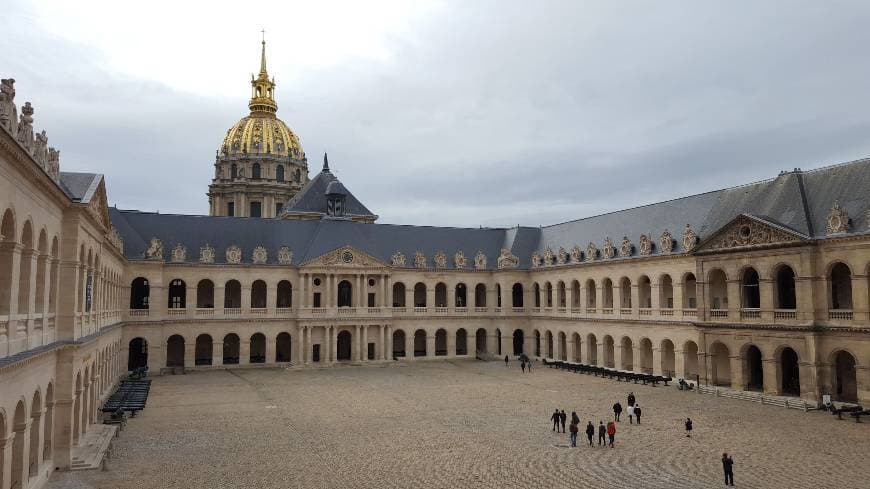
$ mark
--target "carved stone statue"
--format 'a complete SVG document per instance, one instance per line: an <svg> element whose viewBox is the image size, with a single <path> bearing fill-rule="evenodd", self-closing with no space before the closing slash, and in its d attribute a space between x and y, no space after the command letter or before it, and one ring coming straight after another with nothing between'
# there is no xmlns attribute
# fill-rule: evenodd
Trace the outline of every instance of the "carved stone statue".
<svg viewBox="0 0 870 489"><path fill-rule="evenodd" d="M543 257L545 267L546 266L551 266L554 264L555 258L554 252L548 247L545 251Z"/></svg>
<svg viewBox="0 0 870 489"><path fill-rule="evenodd" d="M46 133L44 130L35 134L33 149L32 154L35 161L39 164L41 168L45 169L48 158L47 150L48 140Z"/></svg>
<svg viewBox="0 0 870 489"><path fill-rule="evenodd" d="M670 254L673 250L674 243L674 239L671 233L667 230L665 230L660 237L660 245L661 253Z"/></svg>
<svg viewBox="0 0 870 489"><path fill-rule="evenodd" d="M519 258L511 253L509 249L505 248L501 248L499 256L497 259L497 268L500 269L516 268L519 263Z"/></svg>
<svg viewBox="0 0 870 489"><path fill-rule="evenodd" d="M834 205L830 210L827 217L826 222L827 223L826 230L827 235L839 234L847 232L849 228L849 217L847 211L839 205L838 201L835 201Z"/></svg>
<svg viewBox="0 0 870 489"><path fill-rule="evenodd" d="M233 246L228 247L225 253L226 263L241 263L242 253L241 248L235 245L231 245Z"/></svg>
<svg viewBox="0 0 870 489"><path fill-rule="evenodd" d="M474 261L474 265L476 270L482 270L486 269L487 265L487 258L485 254L480 250L476 254Z"/></svg>
<svg viewBox="0 0 870 489"><path fill-rule="evenodd" d="M447 258L445 253L441 250L437 250L433 258L435 268L447 268Z"/></svg>
<svg viewBox="0 0 870 489"><path fill-rule="evenodd" d="M642 234L639 239L639 254L642 256L649 256L652 251L652 242L650 236L647 234Z"/></svg>
<svg viewBox="0 0 870 489"><path fill-rule="evenodd" d="M18 126L16 139L28 152L32 152L34 144L34 140L33 127L32 128L34 110L29 102L26 102L22 108L22 112Z"/></svg>
<svg viewBox="0 0 870 489"><path fill-rule="evenodd" d="M284 265L288 265L292 264L293 253L288 246L283 246L279 248L278 255L278 263Z"/></svg>
<svg viewBox="0 0 870 489"><path fill-rule="evenodd" d="M684 252L689 252L693 250L697 244L698 240L698 236L691 228L690 224L686 224L683 234L682 239L682 243Z"/></svg>
<svg viewBox="0 0 870 489"><path fill-rule="evenodd" d="M111 224L107 233L107 238L109 242L113 245L123 254L123 240L120 234L117 229Z"/></svg>
<svg viewBox="0 0 870 489"><path fill-rule="evenodd" d="M199 261L202 263L214 263L215 257L215 251L213 247L208 244L204 244L206 245L200 248Z"/></svg>
<svg viewBox="0 0 870 489"><path fill-rule="evenodd" d="M613 243L611 239L607 237L604 242L602 253L605 259L612 259L615 255L615 251Z"/></svg>
<svg viewBox="0 0 870 489"><path fill-rule="evenodd" d="M406 264L406 257L399 250L392 254L391 260L392 266L397 267L404 267Z"/></svg>
<svg viewBox="0 0 870 489"><path fill-rule="evenodd" d="M427 268L428 266L426 257L424 253L420 251L416 251L414 261L415 268Z"/></svg>
<svg viewBox="0 0 870 489"><path fill-rule="evenodd" d="M11 134L17 136L17 126L18 118L17 109L14 102L15 94L14 84L15 80L10 78L0 80L0 125Z"/></svg>
<svg viewBox="0 0 870 489"><path fill-rule="evenodd" d="M265 247L261 246L256 246L252 252L252 262L256 264L265 264L268 259L268 253Z"/></svg>
<svg viewBox="0 0 870 489"><path fill-rule="evenodd" d="M576 245L572 248L571 253L571 258L572 262L576 263L580 263L582 260L582 252L579 246Z"/></svg>
<svg viewBox="0 0 870 489"><path fill-rule="evenodd" d="M54 180L58 180L59 176L59 151L52 147L48 148L48 160L46 166L46 171Z"/></svg>
<svg viewBox="0 0 870 489"><path fill-rule="evenodd" d="M460 269L464 269L467 265L467 259L465 256L463 251L460 250L455 253L454 258L454 264L455 268Z"/></svg>
<svg viewBox="0 0 870 489"><path fill-rule="evenodd" d="M145 253L145 258L149 260L154 260L158 261L164 259L164 251L162 241L155 237L150 240L149 246Z"/></svg>
<svg viewBox="0 0 870 489"><path fill-rule="evenodd" d="M539 252L538 251L534 251L531 256L531 264L532 268L536 268L540 266L541 262L541 256Z"/></svg>
<svg viewBox="0 0 870 489"><path fill-rule="evenodd" d="M184 262L186 259L186 253L187 251L185 246L181 243L177 243L173 248L171 252L171 262Z"/></svg>
<svg viewBox="0 0 870 489"><path fill-rule="evenodd" d="M560 247L557 256L556 260L557 264L562 265L567 263L568 259L568 252L562 247Z"/></svg>
<svg viewBox="0 0 870 489"><path fill-rule="evenodd" d="M594 261L598 256L598 250L596 246L592 241L587 246L585 259L588 262Z"/></svg>
<svg viewBox="0 0 870 489"><path fill-rule="evenodd" d="M619 255L622 257L628 257L632 255L633 250L633 246L631 242L627 236L624 236L620 246Z"/></svg>

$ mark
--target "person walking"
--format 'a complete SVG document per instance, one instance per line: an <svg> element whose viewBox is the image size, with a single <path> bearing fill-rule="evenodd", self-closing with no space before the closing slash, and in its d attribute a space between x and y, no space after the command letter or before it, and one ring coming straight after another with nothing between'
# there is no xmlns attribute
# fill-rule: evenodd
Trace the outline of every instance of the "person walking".
<svg viewBox="0 0 870 489"><path fill-rule="evenodd" d="M612 421L608 423L607 428L607 432L609 439L609 444L612 449L614 446L615 436L616 430L615 426L615 422Z"/></svg>
<svg viewBox="0 0 870 489"><path fill-rule="evenodd" d="M572 410L571 417L571 422L579 425L580 421L580 419L574 410L573 412Z"/></svg>
<svg viewBox="0 0 870 489"><path fill-rule="evenodd" d="M687 417L685 423L686 437L690 437L693 427L693 423L691 419Z"/></svg>
<svg viewBox="0 0 870 489"><path fill-rule="evenodd" d="M505 366L508 367L509 365L509 359L508 355L505 355L504 362L505 362Z"/></svg>
<svg viewBox="0 0 870 489"><path fill-rule="evenodd" d="M598 429L598 445L606 445L606 433L607 431L603 421L600 420L599 426Z"/></svg>
<svg viewBox="0 0 870 489"><path fill-rule="evenodd" d="M587 424L586 429L586 433L589 444L589 446L593 446L593 439L595 432L595 428L590 420Z"/></svg>
<svg viewBox="0 0 870 489"><path fill-rule="evenodd" d="M634 407L634 414L639 425L641 422L641 413L642 415L641 407L637 403Z"/></svg>
<svg viewBox="0 0 870 489"><path fill-rule="evenodd" d="M531 359L529 359L526 366L527 368L526 372L528 373L532 372L531 371L532 362Z"/></svg>
<svg viewBox="0 0 870 489"><path fill-rule="evenodd" d="M558 410L557 408L551 416L551 419L553 423L553 431L554 431L558 432L558 428L560 419L560 415Z"/></svg>
<svg viewBox="0 0 870 489"><path fill-rule="evenodd" d="M570 439L571 447L576 447L576 442L578 434L579 429L577 424L573 422L570 425Z"/></svg>
<svg viewBox="0 0 870 489"><path fill-rule="evenodd" d="M522 370L524 374L525 372L525 361L523 360L521 360L521 370Z"/></svg>
<svg viewBox="0 0 870 489"><path fill-rule="evenodd" d="M635 408L633 404L629 404L627 408L628 420L629 418L630 424L633 424L633 418L635 410Z"/></svg>
<svg viewBox="0 0 870 489"><path fill-rule="evenodd" d="M620 403L616 402L613 406L613 410L615 418L615 419L618 423L620 420L620 415L623 409Z"/></svg>
<svg viewBox="0 0 870 489"><path fill-rule="evenodd" d="M565 433L566 422L567 420L567 415L563 409L560 414L560 424L561 422L562 433Z"/></svg>
<svg viewBox="0 0 870 489"><path fill-rule="evenodd" d="M630 406L634 406L636 402L635 396L633 392L630 392L628 396L627 397L627 405Z"/></svg>
<svg viewBox="0 0 870 489"><path fill-rule="evenodd" d="M726 485L734 486L733 475L733 460L727 453L723 453L722 462L725 480Z"/></svg>

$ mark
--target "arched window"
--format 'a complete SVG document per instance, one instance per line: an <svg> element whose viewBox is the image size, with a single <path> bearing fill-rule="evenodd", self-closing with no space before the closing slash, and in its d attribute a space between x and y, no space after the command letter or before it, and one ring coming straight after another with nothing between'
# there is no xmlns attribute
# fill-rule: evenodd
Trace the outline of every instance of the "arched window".
<svg viewBox="0 0 870 489"><path fill-rule="evenodd" d="M603 308L613 309L613 287L611 279L605 278L603 282Z"/></svg>
<svg viewBox="0 0 870 489"><path fill-rule="evenodd" d="M232 179L236 179L238 176L238 168L236 164L235 163L231 165L231 172L230 170L231 177Z"/></svg>
<svg viewBox="0 0 870 489"><path fill-rule="evenodd" d="M624 276L620 281L620 307L623 308L628 309L632 308L632 304L631 291L632 287L630 279Z"/></svg>
<svg viewBox="0 0 870 489"><path fill-rule="evenodd" d="M435 340L435 356L445 356L448 354L447 347L447 335L446 331L442 327L436 331Z"/></svg>
<svg viewBox="0 0 870 489"><path fill-rule="evenodd" d="M259 163L254 163L252 166L252 179L260 179L261 177L261 168Z"/></svg>
<svg viewBox="0 0 870 489"><path fill-rule="evenodd" d="M427 307L427 293L425 284L418 282L414 288L414 307Z"/></svg>
<svg viewBox="0 0 870 489"><path fill-rule="evenodd" d="M223 340L223 364L225 365L238 364L240 355L240 338L234 333L228 333Z"/></svg>
<svg viewBox="0 0 870 489"><path fill-rule="evenodd" d="M338 285L338 296L337 307L352 307L352 286L350 282L346 280L342 280Z"/></svg>
<svg viewBox="0 0 870 489"><path fill-rule="evenodd" d="M184 361L185 341L183 337L177 334L169 337L167 341L166 366L169 367L184 367Z"/></svg>
<svg viewBox="0 0 870 489"><path fill-rule="evenodd" d="M168 307L171 309L182 309L186 307L186 285L184 281L180 279L175 279L170 282L168 293Z"/></svg>
<svg viewBox="0 0 870 489"><path fill-rule="evenodd" d="M251 364L260 363L265 363L266 359L266 341L265 336L261 333L254 333L250 339L250 352L249 361Z"/></svg>
<svg viewBox="0 0 870 489"><path fill-rule="evenodd" d="M475 286L475 307L487 307L486 300L486 287L484 283L480 283Z"/></svg>
<svg viewBox="0 0 870 489"><path fill-rule="evenodd" d="M464 283L460 283L455 286L455 307L467 307L467 300L466 287Z"/></svg>
<svg viewBox="0 0 870 489"><path fill-rule="evenodd" d="M447 290L445 284L440 282L436 284L435 293L435 307L447 307Z"/></svg>
<svg viewBox="0 0 870 489"><path fill-rule="evenodd" d="M283 280L278 283L277 292L276 303L276 307L281 308L288 308L292 307L292 285L288 280Z"/></svg>
<svg viewBox="0 0 870 489"><path fill-rule="evenodd" d="M130 309L149 309L149 285L148 280L142 277L138 277L132 281L131 285L130 302Z"/></svg>
<svg viewBox="0 0 870 489"><path fill-rule="evenodd" d="M597 306L597 289L595 281L592 279L587 279L586 284L587 308L594 310Z"/></svg>
<svg viewBox="0 0 870 489"><path fill-rule="evenodd" d="M393 358L406 357L405 344L405 335L404 330L398 329L393 332L392 341L393 353Z"/></svg>
<svg viewBox="0 0 870 489"><path fill-rule="evenodd" d="M300 169L296 169L294 172L294 181L298 183L301 181L301 173Z"/></svg>
<svg viewBox="0 0 870 489"><path fill-rule="evenodd" d="M659 287L660 302L658 306L662 309L673 309L674 305L673 290L673 283L670 275L665 274L660 278Z"/></svg>
<svg viewBox="0 0 870 489"><path fill-rule="evenodd" d="M552 307L553 305L553 287L551 283L550 282L546 282L545 297L545 301L546 307Z"/></svg>
<svg viewBox="0 0 870 489"><path fill-rule="evenodd" d="M207 334L201 334L197 336L195 344L195 354L194 365L212 365L213 344L212 337Z"/></svg>
<svg viewBox="0 0 870 489"><path fill-rule="evenodd" d="M225 283L225 293L224 308L233 309L241 308L241 284L236 280L231 280Z"/></svg>
<svg viewBox="0 0 870 489"><path fill-rule="evenodd" d="M292 343L290 334L286 332L280 332L276 338L276 362L290 362L292 358Z"/></svg>
<svg viewBox="0 0 870 489"><path fill-rule="evenodd" d="M455 342L456 355L467 355L467 333L464 328L460 328L456 333L456 344Z"/></svg>
<svg viewBox="0 0 870 489"><path fill-rule="evenodd" d="M688 309L697 309L697 284L695 275L692 273L688 273L684 276L683 283L683 308Z"/></svg>
<svg viewBox="0 0 870 489"><path fill-rule="evenodd" d="M523 285L520 283L515 283L512 288L512 307L523 307L523 294L524 296Z"/></svg>
<svg viewBox="0 0 870 489"><path fill-rule="evenodd" d="M214 308L214 286L212 281L208 279L202 279L197 285L197 308Z"/></svg>
<svg viewBox="0 0 870 489"><path fill-rule="evenodd" d="M285 177L284 174L284 169L283 165L277 165L276 170L276 181L279 182L284 182Z"/></svg>
<svg viewBox="0 0 870 489"><path fill-rule="evenodd" d="M414 356L416 357L427 356L427 342L426 333L423 329L418 329L414 334Z"/></svg>
<svg viewBox="0 0 870 489"><path fill-rule="evenodd" d="M829 278L831 295L830 296L830 308L836 310L841 309L848 310L852 309L852 296L851 271L844 263L838 263L832 267Z"/></svg>
<svg viewBox="0 0 870 489"><path fill-rule="evenodd" d="M645 276L641 276L638 282L638 302L639 300L638 308L651 308L652 306L651 300L652 296L651 287L651 283L649 277Z"/></svg>
<svg viewBox="0 0 870 489"><path fill-rule="evenodd" d="M267 298L267 288L266 283L262 280L257 280L253 282L251 290L251 309L261 309L266 308Z"/></svg>
<svg viewBox="0 0 870 489"><path fill-rule="evenodd" d="M393 284L392 297L392 307L406 307L405 296L405 285L401 282L397 282Z"/></svg>
<svg viewBox="0 0 870 489"><path fill-rule="evenodd" d="M716 269L711 272L709 280L709 284L710 296L712 300L709 306L712 310L721 310L728 309L727 277L722 269Z"/></svg>
<svg viewBox="0 0 870 489"><path fill-rule="evenodd" d="M579 281L573 280L571 285L572 295L572 301L571 308L581 308L581 290Z"/></svg>
<svg viewBox="0 0 870 489"><path fill-rule="evenodd" d="M557 307L563 308L567 307L566 298L566 287L564 281L559 281L557 285Z"/></svg>
<svg viewBox="0 0 870 489"><path fill-rule="evenodd" d="M796 309L795 274L791 267L784 265L776 271L776 309Z"/></svg>
<svg viewBox="0 0 870 489"><path fill-rule="evenodd" d="M742 308L747 309L760 308L760 301L759 278L757 271L753 268L749 267L743 273L741 286L742 288Z"/></svg>
<svg viewBox="0 0 870 489"><path fill-rule="evenodd" d="M539 308L537 307L541 307L541 292L540 287L538 283L535 283L533 287L534 299L534 307Z"/></svg>

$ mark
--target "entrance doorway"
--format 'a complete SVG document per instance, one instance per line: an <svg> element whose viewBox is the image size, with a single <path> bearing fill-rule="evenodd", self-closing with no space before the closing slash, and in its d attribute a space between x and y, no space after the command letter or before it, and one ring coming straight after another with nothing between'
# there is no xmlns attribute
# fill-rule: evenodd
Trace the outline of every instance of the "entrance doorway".
<svg viewBox="0 0 870 489"><path fill-rule="evenodd" d="M342 331L338 333L337 342L337 360L342 361L347 361L351 360L351 336L350 332L346 331Z"/></svg>
<svg viewBox="0 0 870 489"><path fill-rule="evenodd" d="M145 367L147 366L148 353L147 348L147 342L144 338L138 337L131 340L129 344L128 361L128 370L132 371L138 368Z"/></svg>

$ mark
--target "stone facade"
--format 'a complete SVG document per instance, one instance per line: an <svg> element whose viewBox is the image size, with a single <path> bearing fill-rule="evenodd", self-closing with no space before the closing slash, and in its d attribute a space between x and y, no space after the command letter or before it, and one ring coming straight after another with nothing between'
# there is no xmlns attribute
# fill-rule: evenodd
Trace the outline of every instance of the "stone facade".
<svg viewBox="0 0 870 489"><path fill-rule="evenodd" d="M13 129L15 111L5 79L0 142L0 487L38 487L55 468L68 469L72 449L97 416L98 408L127 367L147 366L154 375L166 369L212 369L239 366L312 365L528 355L672 375L706 383L816 400L826 392L838 400L870 403L870 240L862 223L850 225L845 209L832 201L827 236L817 240L753 216L742 215L713 231L652 229L621 239L619 249L604 233L582 250L582 243L543 245L530 266L509 247L487 251L455 247L429 252L389 248L385 258L352 246L341 246L313 257L289 246L185 245L150 236L137 250L112 225L101 175L54 173ZM88 192L69 194L77 186Z"/></svg>

